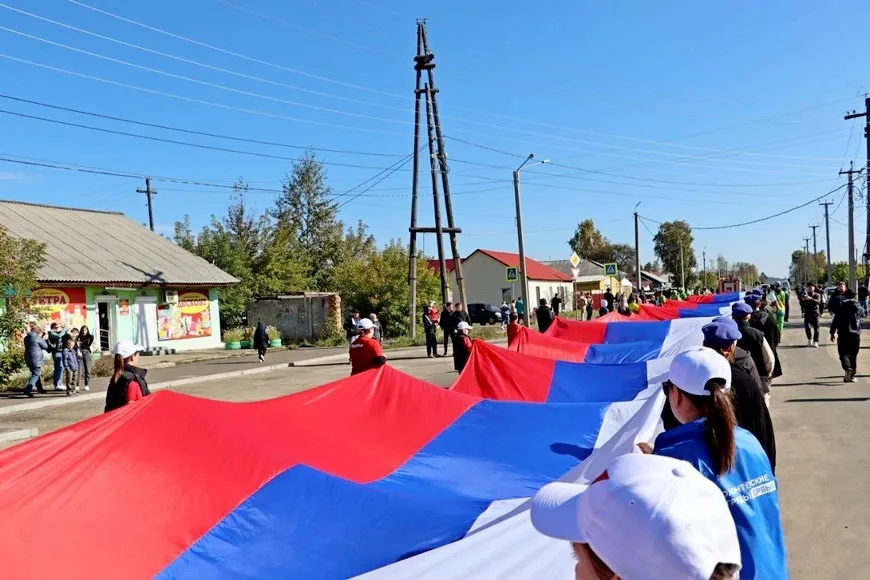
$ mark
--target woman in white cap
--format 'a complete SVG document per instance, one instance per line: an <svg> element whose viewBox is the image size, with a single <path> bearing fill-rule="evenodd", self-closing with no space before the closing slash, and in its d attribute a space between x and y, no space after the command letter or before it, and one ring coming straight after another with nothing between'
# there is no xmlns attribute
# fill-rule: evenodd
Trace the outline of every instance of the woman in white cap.
<svg viewBox="0 0 870 580"><path fill-rule="evenodd" d="M741 580L784 580L788 578L785 546L781 521L776 480L766 453L757 439L749 432L737 426L730 396L731 368L729 362L717 352L705 347L695 347L676 356L670 365L669 378L663 386L673 413L680 425L661 434L656 439L654 453L687 461L696 467L700 473L717 485L725 497L736 525L742 559Z"/></svg>
<svg viewBox="0 0 870 580"><path fill-rule="evenodd" d="M465 366L470 356L473 341L469 336L472 327L468 322L460 321L457 326L453 339L454 351L454 367L456 371L461 373Z"/></svg>
<svg viewBox="0 0 870 580"><path fill-rule="evenodd" d="M111 411L141 399L151 394L145 379L147 370L134 366L138 360L142 347L127 340L122 340L116 344L114 351L114 371L107 388L105 412Z"/></svg>
<svg viewBox="0 0 870 580"><path fill-rule="evenodd" d="M721 491L688 463L670 458L630 453L614 459L600 477L590 485L556 482L543 487L533 499L530 512L531 520L536 529L545 535L571 542L577 562L575 566L575 580L739 580L741 554L735 525Z"/></svg>

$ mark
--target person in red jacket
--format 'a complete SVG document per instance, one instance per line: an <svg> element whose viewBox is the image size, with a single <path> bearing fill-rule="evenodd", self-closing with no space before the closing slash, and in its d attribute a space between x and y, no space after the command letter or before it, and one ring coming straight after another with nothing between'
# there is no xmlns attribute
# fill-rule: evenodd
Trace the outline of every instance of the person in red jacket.
<svg viewBox="0 0 870 580"><path fill-rule="evenodd" d="M520 326L518 323L518 315L515 311L510 314L510 322L507 328L507 334L508 346L511 345L518 335L520 330Z"/></svg>
<svg viewBox="0 0 870 580"><path fill-rule="evenodd" d="M366 317L358 321L357 327L359 334L358 338L349 346L349 353L352 367L351 375L355 375L384 365L386 361L383 351L379 342L374 339L374 325L372 321Z"/></svg>

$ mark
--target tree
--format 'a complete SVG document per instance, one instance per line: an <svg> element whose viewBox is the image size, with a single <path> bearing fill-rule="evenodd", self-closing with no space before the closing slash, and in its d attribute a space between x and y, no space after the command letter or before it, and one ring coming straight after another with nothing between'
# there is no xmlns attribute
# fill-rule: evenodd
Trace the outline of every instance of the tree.
<svg viewBox="0 0 870 580"><path fill-rule="evenodd" d="M610 243L595 226L592 219L586 219L578 224L576 231L568 243L572 250L585 259L600 262L604 262L608 261L611 255Z"/></svg>
<svg viewBox="0 0 870 580"><path fill-rule="evenodd" d="M307 152L293 167L282 182L282 193L276 201L272 214L279 227L285 227L296 236L307 262L307 276L318 290L330 290L334 284L333 277L340 257L343 238L343 224L338 219L338 209L330 198L332 190L328 183L326 170L323 165L312 152Z"/></svg>
<svg viewBox="0 0 870 580"><path fill-rule="evenodd" d="M642 270L646 272L657 273L662 273L662 267L658 260L654 260L656 261L646 263L642 266Z"/></svg>
<svg viewBox="0 0 870 580"><path fill-rule="evenodd" d="M672 221L661 224L657 233L654 237L654 248L656 255L660 258L665 270L678 280L683 271L687 280L681 280L681 285L687 286L693 277L692 272L696 268L697 263L693 248L694 239L689 224L684 221Z"/></svg>
<svg viewBox="0 0 870 580"><path fill-rule="evenodd" d="M811 254L807 254L804 250L800 249L792 252L789 270L789 276L800 283L808 281L818 284L824 283L826 278L826 256L824 252L820 252L814 256Z"/></svg>
<svg viewBox="0 0 870 580"><path fill-rule="evenodd" d="M12 237L5 229L0 228L0 288L5 300L0 303L0 385L8 384L9 378L24 367L23 346L22 340L26 323L37 314L30 304L28 298L32 289L36 286L36 279L39 269L44 261L45 245L32 240Z"/></svg>
<svg viewBox="0 0 870 580"><path fill-rule="evenodd" d="M847 261L841 261L832 263L831 274L832 272L832 283L836 283L840 281L849 282L849 265ZM863 264L856 264L856 279L859 283L865 280L866 273L865 275Z"/></svg>
<svg viewBox="0 0 870 580"><path fill-rule="evenodd" d="M621 270L627 273L629 278L633 280L636 274L636 255L635 248L627 244L611 244L609 256L604 262L614 262L618 264Z"/></svg>
<svg viewBox="0 0 870 580"><path fill-rule="evenodd" d="M732 269L734 270L736 276L747 286L755 286L759 281L759 274L757 268L754 264L743 262L738 262L732 265Z"/></svg>

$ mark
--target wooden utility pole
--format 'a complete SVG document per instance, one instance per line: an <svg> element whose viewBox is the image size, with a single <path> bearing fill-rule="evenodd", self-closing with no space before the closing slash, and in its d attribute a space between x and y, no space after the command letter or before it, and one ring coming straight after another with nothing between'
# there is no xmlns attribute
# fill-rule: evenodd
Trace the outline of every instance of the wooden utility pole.
<svg viewBox="0 0 870 580"><path fill-rule="evenodd" d="M830 240L829 217L829 207L833 202L826 201L819 204L825 206L825 224L826 246L826 281L829 285L831 282L831 259Z"/></svg>
<svg viewBox="0 0 870 580"><path fill-rule="evenodd" d="M817 279L815 277L817 274L817 235L816 231L819 226L817 225L809 225L813 232L812 236L813 246L813 251L811 263L811 274L813 278L811 280L814 284L817 283Z"/></svg>
<svg viewBox="0 0 870 580"><path fill-rule="evenodd" d="M864 136L866 141L866 163L865 167L870 173L870 96L865 95L865 112L861 113L853 112L844 116L844 120L848 120L862 117L865 118ZM862 253L864 267L865 277L870 275L870 203L866 203L866 223L867 229L863 254ZM854 247L850 251L850 260L854 261ZM854 288L854 284L849 285ZM862 282L867 283L866 279ZM852 273L850 270L850 277Z"/></svg>
<svg viewBox="0 0 870 580"><path fill-rule="evenodd" d="M415 335L417 312L416 280L417 233L432 233L436 235L442 296L442 304L449 301L448 280L449 273L446 266L443 244L443 233L450 235L453 269L456 276L460 303L466 303L466 298L461 259L458 247L457 236L462 230L455 225L450 194L447 160L437 104L438 89L434 86L434 54L429 50L426 32L426 19L419 19L417 23L417 54L414 59L416 75L415 98L415 120L412 189L409 258L409 328L411 336ZM428 144L433 188L435 227L420 227L417 223L417 205L419 189L419 153L425 148L420 146L420 129L421 101L425 98ZM442 227L438 181L439 173L444 191L447 227ZM428 82L424 83L423 72L427 74Z"/></svg>
<svg viewBox="0 0 870 580"><path fill-rule="evenodd" d="M805 243L804 266L804 279L805 283L809 283L811 281L810 276L809 246L810 238L804 238Z"/></svg>
<svg viewBox="0 0 870 580"><path fill-rule="evenodd" d="M145 178L146 185L145 189L137 188L137 193L142 193L146 195L150 229L153 233L155 230L153 214L152 197L158 193L156 189L152 189L150 176Z"/></svg>
<svg viewBox="0 0 870 580"><path fill-rule="evenodd" d="M846 171L839 171L840 175L846 174L848 177L847 194L848 198L848 241L849 263L849 288L856 290L856 261L855 250L854 227L854 182L853 175L862 172L859 170L854 170L852 161L850 163L850 170Z"/></svg>
<svg viewBox="0 0 870 580"><path fill-rule="evenodd" d="M638 301L643 302L644 294L641 286L642 280L640 263L641 264L639 241L639 215L637 210L641 202L638 202L635 207L634 216L635 249L636 256L635 260L636 274L636 280L638 296Z"/></svg>

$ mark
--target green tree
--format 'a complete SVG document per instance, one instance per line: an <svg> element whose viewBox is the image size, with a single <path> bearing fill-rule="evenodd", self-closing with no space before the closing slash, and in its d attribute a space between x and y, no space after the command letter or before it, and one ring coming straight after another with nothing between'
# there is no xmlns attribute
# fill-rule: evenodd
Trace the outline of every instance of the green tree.
<svg viewBox="0 0 870 580"><path fill-rule="evenodd" d="M731 266L744 285L751 286L757 285L760 277L756 265L745 262L737 262Z"/></svg>
<svg viewBox="0 0 870 580"><path fill-rule="evenodd" d="M0 305L0 385L8 384L9 378L24 367L23 346L22 339L26 324L36 313L30 305L28 298L30 292L36 285L36 279L39 269L44 262L45 246L33 240L12 237L5 229L0 228L0 289L3 293L3 301Z"/></svg>
<svg viewBox="0 0 870 580"><path fill-rule="evenodd" d="M573 236L567 241L572 250L585 259L600 262L605 262L609 260L611 253L610 243L595 226L592 219L586 219L578 224L577 228Z"/></svg>
<svg viewBox="0 0 870 580"><path fill-rule="evenodd" d="M307 263L307 275L316 289L327 291L333 289L335 272L341 257L343 239L343 224L338 218L338 208L331 199L333 191L329 185L325 168L312 152L307 152L291 169L282 183L282 193L276 201L272 214L279 227L286 228L296 236Z"/></svg>
<svg viewBox="0 0 870 580"><path fill-rule="evenodd" d="M656 261L646 263L642 265L642 270L646 272L656 273L660 273L662 271L662 267L658 260L654 260Z"/></svg>
<svg viewBox="0 0 870 580"><path fill-rule="evenodd" d="M836 283L840 281L845 281L848 285L849 277L849 265L847 261L841 261L832 263L832 283ZM859 283L865 280L866 274L863 265L859 263L860 264L856 264L856 279Z"/></svg>
<svg viewBox="0 0 870 580"><path fill-rule="evenodd" d="M684 221L673 221L661 224L658 231L654 237L654 249L656 254L660 259L666 272L671 273L674 279L679 280L683 271L686 277L686 281L680 281L683 286L690 285L694 276L691 272L698 266L693 247L694 240L690 225Z"/></svg>

